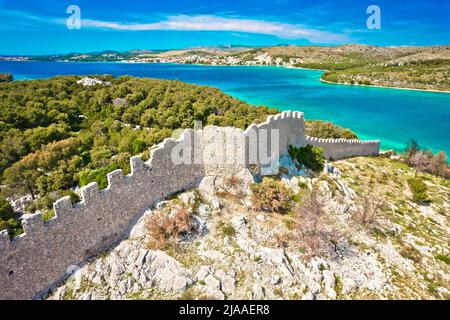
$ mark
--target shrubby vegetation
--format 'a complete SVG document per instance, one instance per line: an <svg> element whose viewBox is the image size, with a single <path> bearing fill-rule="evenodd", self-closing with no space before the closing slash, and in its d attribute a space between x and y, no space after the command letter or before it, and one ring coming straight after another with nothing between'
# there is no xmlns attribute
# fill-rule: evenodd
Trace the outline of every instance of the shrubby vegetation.
<svg viewBox="0 0 450 320"><path fill-rule="evenodd" d="M0 199L0 231L3 230L7 230L9 235L12 236L22 233L22 229L19 221L16 217L12 207L10 203L4 199Z"/></svg>
<svg viewBox="0 0 450 320"><path fill-rule="evenodd" d="M430 202L427 192L427 186L423 180L423 176L417 174L422 173L427 173L447 179L450 177L450 167L448 164L448 158L444 152L440 152L434 155L431 150L424 150L415 139L412 139L407 142L403 156L407 164L411 167L415 169L415 177L408 180L408 183L413 194L413 201L420 203Z"/></svg>
<svg viewBox="0 0 450 320"><path fill-rule="evenodd" d="M177 206L173 212L167 212L170 210L160 210L155 212L147 218L145 226L147 231L148 238L146 244L148 249L152 250L165 249L168 244L173 244L180 240L182 236L192 231L193 231L193 225L191 215L187 208L182 205Z"/></svg>
<svg viewBox="0 0 450 320"><path fill-rule="evenodd" d="M235 236L236 232L235 228L229 223L224 223L221 221L220 220L219 225L220 229L223 235L228 237L232 237Z"/></svg>
<svg viewBox="0 0 450 320"><path fill-rule="evenodd" d="M444 152L440 152L434 155L431 150L423 150L415 139L411 139L406 145L404 155L406 162L418 172L424 173L428 173L445 178L450 178L450 167L448 164L448 158Z"/></svg>
<svg viewBox="0 0 450 320"><path fill-rule="evenodd" d="M306 134L314 137L326 139L359 139L356 133L347 128L343 128L336 125L328 121L314 120L306 120Z"/></svg>
<svg viewBox="0 0 450 320"><path fill-rule="evenodd" d="M317 190L312 190L306 187L301 189L298 194L293 194L291 190L280 180L275 178L264 177L261 183L255 183L250 185L252 192L252 201L254 210L286 215L284 223L291 232L282 234L276 233L274 239L279 247L286 247L292 239L298 245L301 252L311 257L326 252L333 252L338 235L335 229L330 227L329 217L325 211L325 203L322 194Z"/></svg>
<svg viewBox="0 0 450 320"><path fill-rule="evenodd" d="M378 218L381 214L382 210L385 205L384 201L381 199L377 199L372 196L367 195L363 195L361 203L357 208L355 215L356 219L364 226L372 227L372 225L376 223Z"/></svg>
<svg viewBox="0 0 450 320"><path fill-rule="evenodd" d="M292 199L292 195L290 191L281 181L273 179L274 178L264 177L261 183L254 183L250 185L252 193L252 201L255 209L258 210L270 212L284 213L288 213L292 207L293 203Z"/></svg>
<svg viewBox="0 0 450 320"><path fill-rule="evenodd" d="M410 61L403 63L376 63L357 65L359 64L351 65L339 64L336 66L327 66L327 71L322 78L327 81L341 83L372 85L393 86L410 87L415 88L440 89L447 90L450 85L450 72L448 66L450 62L448 59L435 59L433 60Z"/></svg>
<svg viewBox="0 0 450 320"><path fill-rule="evenodd" d="M429 200L428 196L427 195L427 187L426 185L420 177L416 177L408 180L408 183L413 193L413 201L420 203L428 202Z"/></svg>
<svg viewBox="0 0 450 320"><path fill-rule="evenodd" d="M360 67L367 65L367 56L362 53L358 53L352 52L353 53L348 53L340 55L340 58L332 60L322 59L322 62L301 63L294 65L297 67L326 70L334 70L332 71L345 70ZM373 62L377 60L373 57L371 57Z"/></svg>
<svg viewBox="0 0 450 320"><path fill-rule="evenodd" d="M57 200L68 195L73 203L78 203L80 200L79 196L71 190L63 190L61 191L53 191L38 199L31 203L26 207L26 211L30 212L34 212L38 210L44 213L53 210L53 203Z"/></svg>
<svg viewBox="0 0 450 320"><path fill-rule="evenodd" d="M3 220L9 220L9 219L14 217L14 212L11 206L8 201L1 199L0 200L0 219Z"/></svg>
<svg viewBox="0 0 450 320"><path fill-rule="evenodd" d="M325 161L323 153L323 148L313 146L309 144L304 147L299 148L292 145L289 146L288 150L289 154L295 163L299 165L303 165L307 168L313 171L319 172L323 170Z"/></svg>
<svg viewBox="0 0 450 320"><path fill-rule="evenodd" d="M86 169L79 173L79 180L80 186L85 186L92 182L97 182L99 190L103 189L107 187L107 173L108 173L121 168L118 164L114 163L98 169ZM124 169L130 168L125 162L123 165ZM130 173L125 170L124 174Z"/></svg>

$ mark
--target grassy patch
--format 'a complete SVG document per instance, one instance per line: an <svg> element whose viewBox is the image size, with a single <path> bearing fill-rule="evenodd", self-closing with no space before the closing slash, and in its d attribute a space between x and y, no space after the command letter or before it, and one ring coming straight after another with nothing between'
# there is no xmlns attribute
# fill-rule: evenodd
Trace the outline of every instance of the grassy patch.
<svg viewBox="0 0 450 320"><path fill-rule="evenodd" d="M343 284L341 279L340 277L336 275L335 278L335 291L337 295L338 299L342 294L343 288Z"/></svg>
<svg viewBox="0 0 450 320"><path fill-rule="evenodd" d="M221 226L221 230L224 235L226 236L233 237L236 233L234 227L228 224L225 224Z"/></svg>
<svg viewBox="0 0 450 320"><path fill-rule="evenodd" d="M408 179L408 183L413 193L413 201L417 203L424 203L429 202L429 198L427 194L427 187L426 185L421 178L417 177L413 178Z"/></svg>
<svg viewBox="0 0 450 320"><path fill-rule="evenodd" d="M420 263L421 259L420 253L415 249L410 246L406 246L401 250L400 255L403 257L407 259L409 259L416 263Z"/></svg>
<svg viewBox="0 0 450 320"><path fill-rule="evenodd" d="M294 220L288 219L284 219L283 222L287 229L291 230L295 227L296 223Z"/></svg>
<svg viewBox="0 0 450 320"><path fill-rule="evenodd" d="M299 164L304 165L305 167L317 172L323 171L324 165L324 152L323 148L314 146L309 144L304 147L298 148L290 144L288 150L289 154L293 160Z"/></svg>
<svg viewBox="0 0 450 320"><path fill-rule="evenodd" d="M448 256L442 255L436 255L435 258L444 262L448 265L450 265L450 258Z"/></svg>
<svg viewBox="0 0 450 320"><path fill-rule="evenodd" d="M52 209L53 210L46 211L46 212L42 214L42 221L45 222L55 217L56 215L54 210Z"/></svg>
<svg viewBox="0 0 450 320"><path fill-rule="evenodd" d="M278 288L275 288L273 291L274 295L279 297L283 297L283 293L282 289Z"/></svg>

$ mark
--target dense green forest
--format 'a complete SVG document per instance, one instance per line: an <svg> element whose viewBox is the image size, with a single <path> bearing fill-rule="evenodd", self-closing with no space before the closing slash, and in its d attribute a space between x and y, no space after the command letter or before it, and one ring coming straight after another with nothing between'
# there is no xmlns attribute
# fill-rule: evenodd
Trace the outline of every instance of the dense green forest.
<svg viewBox="0 0 450 320"><path fill-rule="evenodd" d="M87 87L77 83L78 77L58 77L48 80L41 80L14 82L2 85L0 92L0 169L3 184L16 187L13 192L20 193L20 189L35 195L68 188L77 184L83 172L79 169L96 169L110 165L127 165L130 155L141 153L170 135L173 129L193 127L194 121L201 121L205 124L245 128L251 123L265 120L268 114L278 113L265 107L254 107L210 87L204 87L173 81L127 77L113 78L109 76L96 77L113 84L109 86L103 84Z"/></svg>
<svg viewBox="0 0 450 320"><path fill-rule="evenodd" d="M148 148L171 136L173 129L193 127L195 121L200 121L204 124L245 128L250 124L264 121L268 115L279 113L276 109L250 105L211 87L194 85L176 81L132 77L124 76L117 78L107 75L95 77L105 83L88 86L76 83L82 77L70 76L61 76L46 80L16 81L0 84L0 153L1 199L28 194L37 199L25 208L29 213L38 210L51 213L52 202L64 195L70 195L75 202L78 198L70 189L78 185L82 186L92 181L98 181L100 189L106 187L106 173L121 167L126 175L129 171L129 157L136 154L148 155ZM348 131L328 123L310 122L311 130L322 137L339 137L340 132L353 136ZM10 209L3 202L4 212L0 229L5 229L7 220L11 233L17 232L17 223L12 220Z"/></svg>
<svg viewBox="0 0 450 320"><path fill-rule="evenodd" d="M54 199L67 193L70 188L103 178L107 172L119 168L129 173L129 157L146 151L151 146L170 136L174 129L192 127L196 120L209 124L245 128L251 123L265 120L268 114L274 114L279 111L262 107L254 107L232 97L212 87L204 87L173 81L127 77L99 76L95 78L112 83L87 86L77 83L80 77L63 76L45 80L22 81L3 83L0 88L0 153L1 197L29 194L40 199L27 208L31 211L38 209L49 210ZM9 212L5 217L11 219Z"/></svg>

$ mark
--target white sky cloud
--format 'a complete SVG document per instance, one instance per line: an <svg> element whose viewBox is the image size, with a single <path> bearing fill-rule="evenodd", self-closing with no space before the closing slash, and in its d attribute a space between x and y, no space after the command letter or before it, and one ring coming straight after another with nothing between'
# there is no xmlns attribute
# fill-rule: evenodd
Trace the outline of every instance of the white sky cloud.
<svg viewBox="0 0 450 320"><path fill-rule="evenodd" d="M312 42L325 43L334 43L349 42L348 35L329 32L307 27L301 25L252 19L234 18L228 18L211 15L199 15L195 16L183 15L168 16L166 19L157 22L142 24L102 21L82 18L82 28L100 28L118 30L138 31L153 30L203 31L222 31L241 32L270 35L288 39L306 39Z"/></svg>

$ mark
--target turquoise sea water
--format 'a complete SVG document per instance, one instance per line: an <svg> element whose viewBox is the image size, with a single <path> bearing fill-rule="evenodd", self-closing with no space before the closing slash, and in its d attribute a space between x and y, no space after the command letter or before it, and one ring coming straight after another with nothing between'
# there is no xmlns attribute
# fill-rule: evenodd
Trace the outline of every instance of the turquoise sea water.
<svg viewBox="0 0 450 320"><path fill-rule="evenodd" d="M362 139L381 139L383 149L391 149L402 150L406 141L411 138L416 138L422 146L438 151L442 150L450 155L450 94L416 91L336 85L319 82L322 71L293 69L277 67L252 67L238 66L234 67L181 65L171 64L91 63L23 62L0 62L0 72L9 72L14 74L16 80L46 78L58 75L78 75L99 74L128 75L169 79L177 79L191 83L214 86L251 104L264 105L285 110L295 110L304 111L306 119L318 119L329 120L342 126L352 128Z"/></svg>

